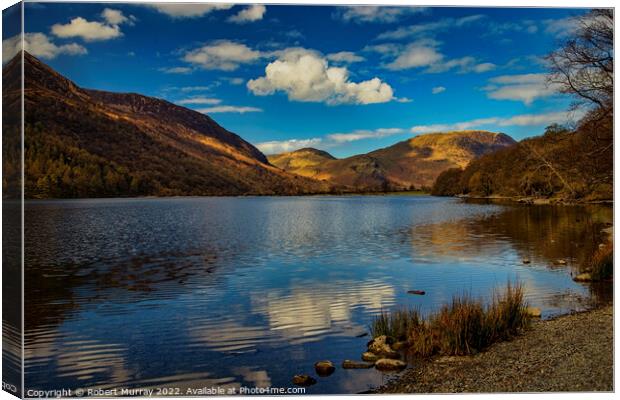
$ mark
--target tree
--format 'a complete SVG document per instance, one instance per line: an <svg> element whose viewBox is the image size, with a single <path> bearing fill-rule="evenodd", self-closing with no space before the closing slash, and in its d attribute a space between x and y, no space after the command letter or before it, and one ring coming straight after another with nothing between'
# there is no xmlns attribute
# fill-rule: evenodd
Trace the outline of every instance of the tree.
<svg viewBox="0 0 620 400"><path fill-rule="evenodd" d="M606 114L613 110L613 69L614 65L613 34L613 9L596 9L579 17L574 18L575 28L574 34L558 49L547 56L550 66L549 82L558 86L562 92L574 95L579 103L594 105Z"/></svg>

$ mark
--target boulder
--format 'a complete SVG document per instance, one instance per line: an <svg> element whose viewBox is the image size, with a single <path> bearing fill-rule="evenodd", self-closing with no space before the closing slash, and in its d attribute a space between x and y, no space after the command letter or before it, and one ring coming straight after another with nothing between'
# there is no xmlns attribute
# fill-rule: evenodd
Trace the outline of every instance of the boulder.
<svg viewBox="0 0 620 400"><path fill-rule="evenodd" d="M396 371L403 370L408 365L404 362L399 360L390 359L384 358L386 359L380 359L375 362L375 369L382 371Z"/></svg>
<svg viewBox="0 0 620 400"><path fill-rule="evenodd" d="M362 360L366 361L373 362L379 359L380 357L377 355L371 352L364 352L362 355Z"/></svg>
<svg viewBox="0 0 620 400"><path fill-rule="evenodd" d="M295 375L292 380L293 384L300 386L310 386L316 384L316 379L310 376L302 374L303 375Z"/></svg>
<svg viewBox="0 0 620 400"><path fill-rule="evenodd" d="M425 291L421 290L410 290L406 293L410 294L421 295L425 295Z"/></svg>
<svg viewBox="0 0 620 400"><path fill-rule="evenodd" d="M365 369L372 368L374 364L374 363L363 362L359 361L348 360L344 360L342 364L342 368L347 369Z"/></svg>
<svg viewBox="0 0 620 400"><path fill-rule="evenodd" d="M559 259L555 261L555 264L560 265L566 265L567 263L567 261L563 259Z"/></svg>
<svg viewBox="0 0 620 400"><path fill-rule="evenodd" d="M331 375L335 370L335 368L334 364L330 361L324 360L326 361L321 361L317 362L314 366L316 371L319 376L324 377Z"/></svg>
<svg viewBox="0 0 620 400"><path fill-rule="evenodd" d="M523 264L529 264L531 263L530 259L526 258L525 258L522 260Z"/></svg>
<svg viewBox="0 0 620 400"><path fill-rule="evenodd" d="M573 280L577 282L589 282L593 280L591 274L589 273L583 273L574 277Z"/></svg>
<svg viewBox="0 0 620 400"><path fill-rule="evenodd" d="M536 318L540 318L541 316L541 312L540 308L534 307L527 307L526 310L526 314L531 317Z"/></svg>
<svg viewBox="0 0 620 400"><path fill-rule="evenodd" d="M368 342L368 351L377 355L382 356L386 358L392 358L396 359L400 357L399 353L393 350L390 345L394 343L394 339L385 335L381 335Z"/></svg>

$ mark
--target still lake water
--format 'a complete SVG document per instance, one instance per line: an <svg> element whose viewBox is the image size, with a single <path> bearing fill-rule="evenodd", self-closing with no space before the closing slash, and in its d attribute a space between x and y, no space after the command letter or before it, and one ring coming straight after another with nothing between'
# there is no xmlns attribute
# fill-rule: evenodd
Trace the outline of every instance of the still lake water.
<svg viewBox="0 0 620 400"><path fill-rule="evenodd" d="M381 384L392 377L373 370L344 370L339 367L343 359L358 359L365 348L369 323L380 311L415 305L427 313L464 291L487 298L510 279L523 282L529 304L542 308L544 317L585 308L611 296L610 290L574 283L570 275L600 241L599 232L613 218L610 206L524 206L466 202L457 199L420 196L319 196L299 197L197 198L34 201L26 204L26 320L25 325L26 387L30 389L178 387L182 390L215 385L229 387L288 387L294 373L314 374L313 365L317 360L333 360L338 371L307 389L307 393L357 393ZM406 294L410 289L426 290L425 297ZM567 266L554 265L556 259L567 259ZM522 258L530 258L531 264L523 265Z"/></svg>

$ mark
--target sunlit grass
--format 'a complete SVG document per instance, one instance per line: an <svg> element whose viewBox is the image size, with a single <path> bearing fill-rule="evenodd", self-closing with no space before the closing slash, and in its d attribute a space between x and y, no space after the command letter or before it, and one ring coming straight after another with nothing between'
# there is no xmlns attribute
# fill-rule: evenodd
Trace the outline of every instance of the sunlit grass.
<svg viewBox="0 0 620 400"><path fill-rule="evenodd" d="M452 302L441 307L438 311L423 318L418 310L399 310L392 313L383 313L374 320L371 329L372 336L387 335L399 340L407 340L409 353L425 357L437 354L448 355L467 355L481 350L496 342L506 340L518 334L529 325L530 319L527 313L527 305L524 300L522 286L508 283L503 292L494 294L490 303L485 305L483 301L468 294L453 297Z"/></svg>

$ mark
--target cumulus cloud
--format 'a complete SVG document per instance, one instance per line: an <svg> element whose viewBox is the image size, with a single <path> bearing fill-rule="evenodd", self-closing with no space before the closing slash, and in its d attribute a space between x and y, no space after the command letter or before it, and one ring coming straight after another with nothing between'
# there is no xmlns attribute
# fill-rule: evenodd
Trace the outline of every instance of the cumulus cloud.
<svg viewBox="0 0 620 400"><path fill-rule="evenodd" d="M276 154L285 152L289 152L297 150L308 147L317 147L321 145L323 141L321 138L312 138L310 139L293 139L281 141L272 141L262 142L255 145L259 150L265 154Z"/></svg>
<svg viewBox="0 0 620 400"><path fill-rule="evenodd" d="M241 106L223 105L221 106L217 106L205 108L197 109L196 111L207 114L222 113L239 113L241 114L253 112L262 112L263 110L259 108L246 106Z"/></svg>
<svg viewBox="0 0 620 400"><path fill-rule="evenodd" d="M72 43L61 45L55 45L44 33L26 33L23 38L23 43L21 35L16 35L10 38L3 40L2 47L2 62L5 63L9 61L22 50L22 43L26 51L35 56L44 59L53 59L61 54L74 55L80 55L87 54L87 49L76 43Z"/></svg>
<svg viewBox="0 0 620 400"><path fill-rule="evenodd" d="M536 114L523 114L510 117L489 117L448 124L417 125L410 128L410 133L419 134L448 131L476 129L488 128L490 126L498 126L502 127L515 126L544 126L556 123L564 124L572 122L579 119L584 115L584 111L568 112L563 111L559 112L552 112Z"/></svg>
<svg viewBox="0 0 620 400"><path fill-rule="evenodd" d="M428 9L424 7L399 7L377 6L351 6L347 7L340 7L339 11L335 14L336 17L347 22L366 23L391 23L397 21L402 18L407 16L425 12Z"/></svg>
<svg viewBox="0 0 620 400"><path fill-rule="evenodd" d="M349 142L366 139L374 139L386 137L404 133L407 131L400 128L380 128L373 130L357 130L350 133L335 133L327 135L327 138L332 141L338 143L342 143Z"/></svg>
<svg viewBox="0 0 620 400"><path fill-rule="evenodd" d="M250 91L256 95L262 96L271 95L279 91L287 93L289 100L308 102L324 102L331 105L342 104L367 104L388 102L394 99L393 90L391 86L377 78L359 82L351 82L347 68L341 67L330 67L326 59L316 52L311 50L296 48L278 52L278 59L268 64L265 69L265 76L248 81L247 86Z"/></svg>
<svg viewBox="0 0 620 400"><path fill-rule="evenodd" d="M220 99L214 98L209 98L201 96L195 96L197 97L192 97L176 101L177 104L182 105L194 104L211 105L216 105L221 103L222 101Z"/></svg>
<svg viewBox="0 0 620 400"><path fill-rule="evenodd" d="M135 20L135 18L132 14L128 17L123 14L120 10L105 8L101 14L102 18L110 25L120 25L125 23L132 24Z"/></svg>
<svg viewBox="0 0 620 400"><path fill-rule="evenodd" d="M75 37L79 37L86 41L101 41L116 38L122 36L122 33L118 25L108 25L108 24L95 21L89 21L81 17L76 17L67 24L54 24L51 29L52 32L55 36L63 38Z"/></svg>
<svg viewBox="0 0 620 400"><path fill-rule="evenodd" d="M212 4L188 3L183 4L179 3L153 3L151 4L145 4L145 6L152 8L163 14L165 14L173 18L198 18L217 10L227 10L233 7L233 4L213 3Z"/></svg>
<svg viewBox="0 0 620 400"><path fill-rule="evenodd" d="M432 94L439 94L446 91L446 88L442 86L432 87Z"/></svg>
<svg viewBox="0 0 620 400"><path fill-rule="evenodd" d="M440 73L449 71L454 69L459 73L483 73L494 69L496 65L488 62L481 63L474 57L468 56L452 59L445 59L445 56L438 50L439 42L432 39L420 39L409 44L397 53L398 55L393 61L385 65L386 68L393 70L400 70L426 67L424 73Z"/></svg>
<svg viewBox="0 0 620 400"><path fill-rule="evenodd" d="M231 71L236 69L242 64L252 63L262 57L260 52L250 48L244 44L227 40L219 40L190 51L184 55L183 60L187 62L198 66L204 69Z"/></svg>
<svg viewBox="0 0 620 400"><path fill-rule="evenodd" d="M427 36L431 36L439 32L453 28L467 26L484 18L484 16L482 15L477 14L460 18L444 18L436 21L425 23L421 23L403 27L381 33L377 38L379 40L396 40L413 37Z"/></svg>
<svg viewBox="0 0 620 400"><path fill-rule="evenodd" d="M266 154L275 154L297 150L302 148L311 147L327 149L360 140L369 139L377 139L390 136L407 133L407 129L397 128L380 128L376 129L366 129L356 130L352 132L344 133L334 133L319 137L304 139L293 139L278 141L269 141L256 144L256 147Z"/></svg>
<svg viewBox="0 0 620 400"><path fill-rule="evenodd" d="M257 21L263 19L263 17L266 12L266 7L263 5L251 5L248 7L243 9L236 14L230 17L228 21L236 23L244 23Z"/></svg>
<svg viewBox="0 0 620 400"><path fill-rule="evenodd" d="M558 93L558 85L546 82L546 74L541 74L531 73L533 74L509 75L505 75L496 77L489 80L489 84L483 88L487 93L487 97L498 100L509 100L520 101L529 106L536 99L552 96Z"/></svg>
<svg viewBox="0 0 620 400"><path fill-rule="evenodd" d="M436 48L437 45L435 41L421 40L409 44L398 56L397 58L386 66L388 69L395 70L424 67L430 66L436 64L445 57Z"/></svg>
<svg viewBox="0 0 620 400"><path fill-rule="evenodd" d="M332 53L327 55L326 58L330 61L338 63L349 63L347 64L365 61L365 58L355 54L355 53L348 51L340 51L342 52Z"/></svg>

